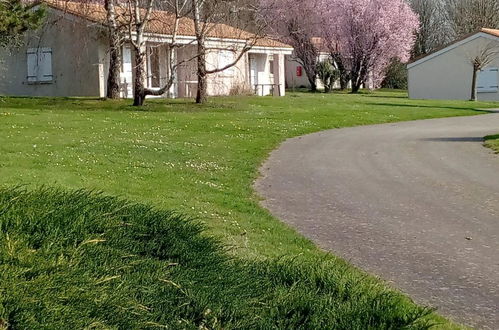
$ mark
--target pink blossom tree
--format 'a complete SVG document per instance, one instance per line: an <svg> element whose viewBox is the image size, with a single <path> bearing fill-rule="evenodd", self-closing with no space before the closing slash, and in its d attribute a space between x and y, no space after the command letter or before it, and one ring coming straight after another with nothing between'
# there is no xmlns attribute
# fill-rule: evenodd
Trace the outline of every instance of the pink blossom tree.
<svg viewBox="0 0 499 330"><path fill-rule="evenodd" d="M410 58L410 53L415 41L415 34L419 27L419 18L412 10L407 2L403 0L322 0L322 34L330 44L336 43L336 47L342 58L348 60L353 93L358 92L361 86L370 82L377 88L383 80L387 68L393 59L398 59L403 62L407 62Z"/></svg>
<svg viewBox="0 0 499 330"><path fill-rule="evenodd" d="M316 91L317 87L316 83L319 52L317 38L320 34L321 25L318 4L319 6L321 0L260 0L259 11L260 17L268 28L270 34L284 42L294 47L294 50L296 59L303 67L311 86L312 91Z"/></svg>

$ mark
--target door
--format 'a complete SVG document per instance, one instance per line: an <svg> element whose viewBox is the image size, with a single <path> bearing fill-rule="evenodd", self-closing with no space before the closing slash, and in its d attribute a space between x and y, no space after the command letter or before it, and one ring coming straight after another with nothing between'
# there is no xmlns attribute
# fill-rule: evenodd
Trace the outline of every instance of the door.
<svg viewBox="0 0 499 330"><path fill-rule="evenodd" d="M252 88L256 91L257 86L258 82L257 62L254 55L249 55L250 78L250 84Z"/></svg>

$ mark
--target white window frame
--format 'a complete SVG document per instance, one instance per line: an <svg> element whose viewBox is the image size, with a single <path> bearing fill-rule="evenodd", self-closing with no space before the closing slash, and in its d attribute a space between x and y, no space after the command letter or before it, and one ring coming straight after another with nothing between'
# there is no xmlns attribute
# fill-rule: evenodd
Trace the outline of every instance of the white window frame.
<svg viewBox="0 0 499 330"><path fill-rule="evenodd" d="M477 92L480 93L497 93L499 90L499 68L495 67L489 67L482 70L478 73Z"/></svg>
<svg viewBox="0 0 499 330"><path fill-rule="evenodd" d="M274 76L274 72L275 66L276 64L274 59L274 55L269 55L268 58L269 76L269 82L270 84L274 84L275 79Z"/></svg>
<svg viewBox="0 0 499 330"><path fill-rule="evenodd" d="M26 60L27 66L27 80L29 84L46 84L53 83L54 79L53 73L52 58L52 48L48 47L40 47L38 48L29 48L27 51L27 56Z"/></svg>

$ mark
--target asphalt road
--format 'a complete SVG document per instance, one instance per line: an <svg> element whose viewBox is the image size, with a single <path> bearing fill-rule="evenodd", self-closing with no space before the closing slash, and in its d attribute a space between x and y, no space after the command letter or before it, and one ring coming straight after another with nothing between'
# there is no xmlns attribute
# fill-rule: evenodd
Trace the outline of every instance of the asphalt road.
<svg viewBox="0 0 499 330"><path fill-rule="evenodd" d="M331 130L288 140L273 152L261 170L262 176L255 185L258 192L265 199L264 204L272 213L324 248L346 259L363 269L379 276L412 297L417 302L438 308L440 313L456 321L481 329L499 329L499 157L483 146L483 136L499 133L499 113L476 116L418 121Z"/></svg>

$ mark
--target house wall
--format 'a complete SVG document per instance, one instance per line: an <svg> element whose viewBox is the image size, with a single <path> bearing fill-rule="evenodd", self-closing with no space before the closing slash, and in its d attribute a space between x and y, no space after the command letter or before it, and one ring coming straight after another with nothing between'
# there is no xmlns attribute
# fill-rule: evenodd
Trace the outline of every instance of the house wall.
<svg viewBox="0 0 499 330"><path fill-rule="evenodd" d="M226 95L240 91L249 90L249 69L248 54L244 54L237 64L230 68L220 72L212 74L208 76L208 94L213 96ZM220 60L220 54L217 52L210 52L207 57L207 65L208 69L220 68L224 66L224 62ZM237 54L233 55L237 57Z"/></svg>
<svg viewBox="0 0 499 330"><path fill-rule="evenodd" d="M236 65L223 71L208 75L207 82L207 91L209 96L217 96L226 95L239 92L243 93L250 92L254 92L255 87L250 85L250 57L256 61L257 75L257 83L267 85L258 88L257 95L269 95L271 91L271 77L269 57L271 53L252 53L250 52L243 55ZM178 69L178 97L195 97L197 90L196 60L195 59L181 65ZM284 76L285 68L283 54L272 54L274 58L275 71L274 76L274 83L281 84L281 91L276 91L278 95L285 96ZM213 51L207 54L207 69L222 68L225 63L220 59L219 51ZM179 61L191 58L196 55L196 45L191 45L178 49L177 56Z"/></svg>
<svg viewBox="0 0 499 330"><path fill-rule="evenodd" d="M80 21L63 18L55 11L49 9L46 23L42 28L27 35L25 45L11 53L5 50L0 50L0 94L6 95L29 96L104 96L105 88L103 81L106 70L104 62L107 55L104 50L105 40L101 38L95 27L90 27ZM44 83L28 83L27 52L28 48L43 48L49 46L52 50L52 67L53 81Z"/></svg>
<svg viewBox="0 0 499 330"><path fill-rule="evenodd" d="M302 72L301 77L297 75L297 68L303 66L299 63L291 56L285 56L286 78L286 87L291 89L300 88L310 88L310 83L305 72L303 68L302 68Z"/></svg>
<svg viewBox="0 0 499 330"><path fill-rule="evenodd" d="M415 99L442 99L467 100L471 98L472 75L473 69L470 59L477 55L478 51L490 43L495 39L481 36L477 38L466 42L465 43L432 58L430 58L412 67L409 65L408 73L409 93L409 97ZM493 93L478 93L478 99L481 100L499 101L499 92ZM499 67L499 56L488 66L491 67ZM499 48L499 39L495 38L496 42Z"/></svg>
<svg viewBox="0 0 499 330"><path fill-rule="evenodd" d="M286 87L291 89L300 88L310 88L310 83L308 79L305 71L301 64L297 60L293 55L289 56L285 56L285 71L286 77L285 79L286 83ZM319 56L318 61L326 60L330 58L329 54L325 53L321 53ZM320 79L316 79L316 84L318 89L323 89L324 85ZM300 76L297 75L297 68L302 66L302 75ZM340 88L339 82L335 82L334 88Z"/></svg>

